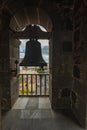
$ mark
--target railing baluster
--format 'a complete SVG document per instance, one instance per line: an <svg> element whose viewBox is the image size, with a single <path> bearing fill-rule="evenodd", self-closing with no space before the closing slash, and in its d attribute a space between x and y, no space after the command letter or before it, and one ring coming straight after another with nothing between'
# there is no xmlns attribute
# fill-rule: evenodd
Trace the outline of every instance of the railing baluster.
<svg viewBox="0 0 87 130"><path fill-rule="evenodd" d="M42 75L40 73L40 96L42 92L41 86L42 88Z"/></svg>
<svg viewBox="0 0 87 130"><path fill-rule="evenodd" d="M30 88L31 80L31 76L32 75L28 74L28 79L29 77L28 82L28 95L30 95Z"/></svg>
<svg viewBox="0 0 87 130"><path fill-rule="evenodd" d="M49 88L49 76L47 73L48 80L47 84ZM48 96L49 94L49 89L48 90Z"/></svg>
<svg viewBox="0 0 87 130"><path fill-rule="evenodd" d="M19 96L48 96L49 94L48 83L49 85L49 74L21 74L19 75L20 83L19 81L20 84L18 85L21 85L21 88L19 88L20 90L18 91L22 90L21 91L20 93L19 91ZM39 87L37 86L40 85Z"/></svg>
<svg viewBox="0 0 87 130"><path fill-rule="evenodd" d="M32 79L33 75L31 75L31 96L33 93L33 81L32 83L33 80Z"/></svg>
<svg viewBox="0 0 87 130"><path fill-rule="evenodd" d="M45 76L44 81L45 79L44 83L45 81L44 91L45 96L46 94L46 90L47 92L46 87L47 89L46 82L46 75L43 76Z"/></svg>
<svg viewBox="0 0 87 130"><path fill-rule="evenodd" d="M24 76L22 74L22 95L24 95Z"/></svg>
<svg viewBox="0 0 87 130"><path fill-rule="evenodd" d="M26 79L27 80L26 83L26 90L27 90L26 94L28 95L28 75L25 76L27 76Z"/></svg>
<svg viewBox="0 0 87 130"><path fill-rule="evenodd" d="M37 73L35 76L36 82L36 86L35 84L36 88L36 96L37 94Z"/></svg>

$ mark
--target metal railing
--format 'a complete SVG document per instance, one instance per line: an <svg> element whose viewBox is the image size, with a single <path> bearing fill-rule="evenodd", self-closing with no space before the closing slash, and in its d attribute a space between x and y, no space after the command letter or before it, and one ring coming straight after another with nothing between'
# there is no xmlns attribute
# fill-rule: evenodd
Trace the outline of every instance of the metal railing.
<svg viewBox="0 0 87 130"><path fill-rule="evenodd" d="M40 73L42 74L19 74L19 96L49 96L49 74L45 73L47 74L43 73L45 74Z"/></svg>

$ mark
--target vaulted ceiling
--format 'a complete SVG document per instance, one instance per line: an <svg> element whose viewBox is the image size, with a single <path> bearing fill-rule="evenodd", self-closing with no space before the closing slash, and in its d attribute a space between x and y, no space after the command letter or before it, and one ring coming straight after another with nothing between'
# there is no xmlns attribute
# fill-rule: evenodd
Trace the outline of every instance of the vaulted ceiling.
<svg viewBox="0 0 87 130"><path fill-rule="evenodd" d="M21 30L26 26L30 24L37 24L43 26L46 30L50 32L52 29L52 23L50 18L46 12L39 8L35 7L31 7L29 8L24 8L18 11L12 18L10 23L10 27L14 30L16 31Z"/></svg>
<svg viewBox="0 0 87 130"><path fill-rule="evenodd" d="M60 14L65 15L65 18L68 14L69 18L71 16L71 12L73 9L73 1L75 0L16 0L18 1L14 0L2 0L1 6L2 10L3 8L9 12L11 14L12 18L10 24L10 26L13 30L18 31L22 30L26 25L33 24L37 24L41 25L47 29L47 31L51 31L52 29L52 25L53 27L52 23L51 18L52 15L60 13Z"/></svg>

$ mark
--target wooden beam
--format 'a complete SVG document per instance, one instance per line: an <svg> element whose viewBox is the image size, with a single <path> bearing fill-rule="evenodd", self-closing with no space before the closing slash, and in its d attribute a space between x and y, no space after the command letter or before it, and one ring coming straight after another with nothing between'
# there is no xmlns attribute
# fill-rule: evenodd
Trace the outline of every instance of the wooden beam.
<svg viewBox="0 0 87 130"><path fill-rule="evenodd" d="M28 39L32 38L43 39L50 39L51 37L51 32L43 32L40 28L35 25L36 26L31 26L29 25L24 31L18 32L11 31L11 36L17 39Z"/></svg>

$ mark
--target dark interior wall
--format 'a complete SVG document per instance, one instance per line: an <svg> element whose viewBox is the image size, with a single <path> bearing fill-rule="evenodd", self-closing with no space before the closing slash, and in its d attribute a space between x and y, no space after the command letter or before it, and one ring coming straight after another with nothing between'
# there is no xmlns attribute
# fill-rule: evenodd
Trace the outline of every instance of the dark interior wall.
<svg viewBox="0 0 87 130"><path fill-rule="evenodd" d="M10 83L10 73L9 68L10 64L9 59L9 29L8 29L10 17L9 16L7 13L8 12L3 11L5 12L2 12L1 19L2 17L2 25L0 33L0 40L1 38L0 43L0 83L2 91L2 104L1 108L4 109L9 109L10 107L10 101L11 103L10 98L10 87L9 89Z"/></svg>
<svg viewBox="0 0 87 130"><path fill-rule="evenodd" d="M10 19L11 18L8 12L6 11L5 13L5 10L2 14L2 22L1 35L0 52L0 83L2 91L2 102L1 109L4 110L9 110L12 106L18 97L18 77L17 77L12 73L13 72L11 71L15 69L15 60L18 60L19 56L18 51L19 45L19 41L15 39L12 39L10 33L9 27Z"/></svg>
<svg viewBox="0 0 87 130"><path fill-rule="evenodd" d="M78 120L80 124L84 127L86 127L87 121L86 122L87 118L86 116L87 110L87 8L85 4L84 5L84 1L76 1L76 3L74 9L74 37L73 42L74 54L74 58L73 75L73 79L74 77L73 83L73 87L72 89L73 93L71 97L72 97L72 110L75 116Z"/></svg>
<svg viewBox="0 0 87 130"><path fill-rule="evenodd" d="M73 55L72 52L71 47L68 45L72 44L72 31L61 30L60 25L58 22L59 21L57 17L52 16L54 26L52 34L52 41L50 41L50 45L51 51L50 50L51 55L50 78L50 85L51 83L50 92L50 96L52 108L57 109L71 108L75 116L78 120L81 125L85 127L86 126L87 110L86 111L87 105L87 57L87 27L87 9L83 6L87 4L83 4L82 2L80 6L81 1L78 0L74 12L74 24L73 51ZM19 41L15 39L9 38L9 22L10 18L7 12L3 12L2 19L2 27L0 31L0 86L2 89L2 109L10 109L16 100L18 96L18 77L16 77L9 72L16 67L14 63L15 59L18 59L18 47ZM86 0L83 1L87 3ZM73 76L73 81L72 78L72 74ZM74 63L73 61L74 58Z"/></svg>
<svg viewBox="0 0 87 130"><path fill-rule="evenodd" d="M20 41L11 37L9 42L9 46L10 58L10 68L13 70L17 69L16 68L15 60L18 60L19 62L19 47ZM11 77L10 78L10 87L11 101L11 106L14 104L17 99L19 95L19 80L17 75L14 74L16 73L12 73ZM18 73L19 71L18 65L17 64Z"/></svg>
<svg viewBox="0 0 87 130"><path fill-rule="evenodd" d="M72 62L73 62L72 57L72 31L60 30L56 29L54 30L53 31L53 35L52 39L53 37L52 44L52 107L55 109L70 109L71 105L70 92L72 88L72 67L73 69ZM68 94L65 93L69 92L68 93ZM71 46L70 48L68 47Z"/></svg>
<svg viewBox="0 0 87 130"><path fill-rule="evenodd" d="M71 109L71 95L70 95L72 88L73 80L72 76L73 70L73 62L72 45L72 33L73 31L72 26L72 22L70 22L68 21L66 16L67 16L66 12L63 10L62 9L61 13L56 13L50 14L53 25L52 36L51 54L51 77L52 95L52 102L51 102L53 110L54 109Z"/></svg>

